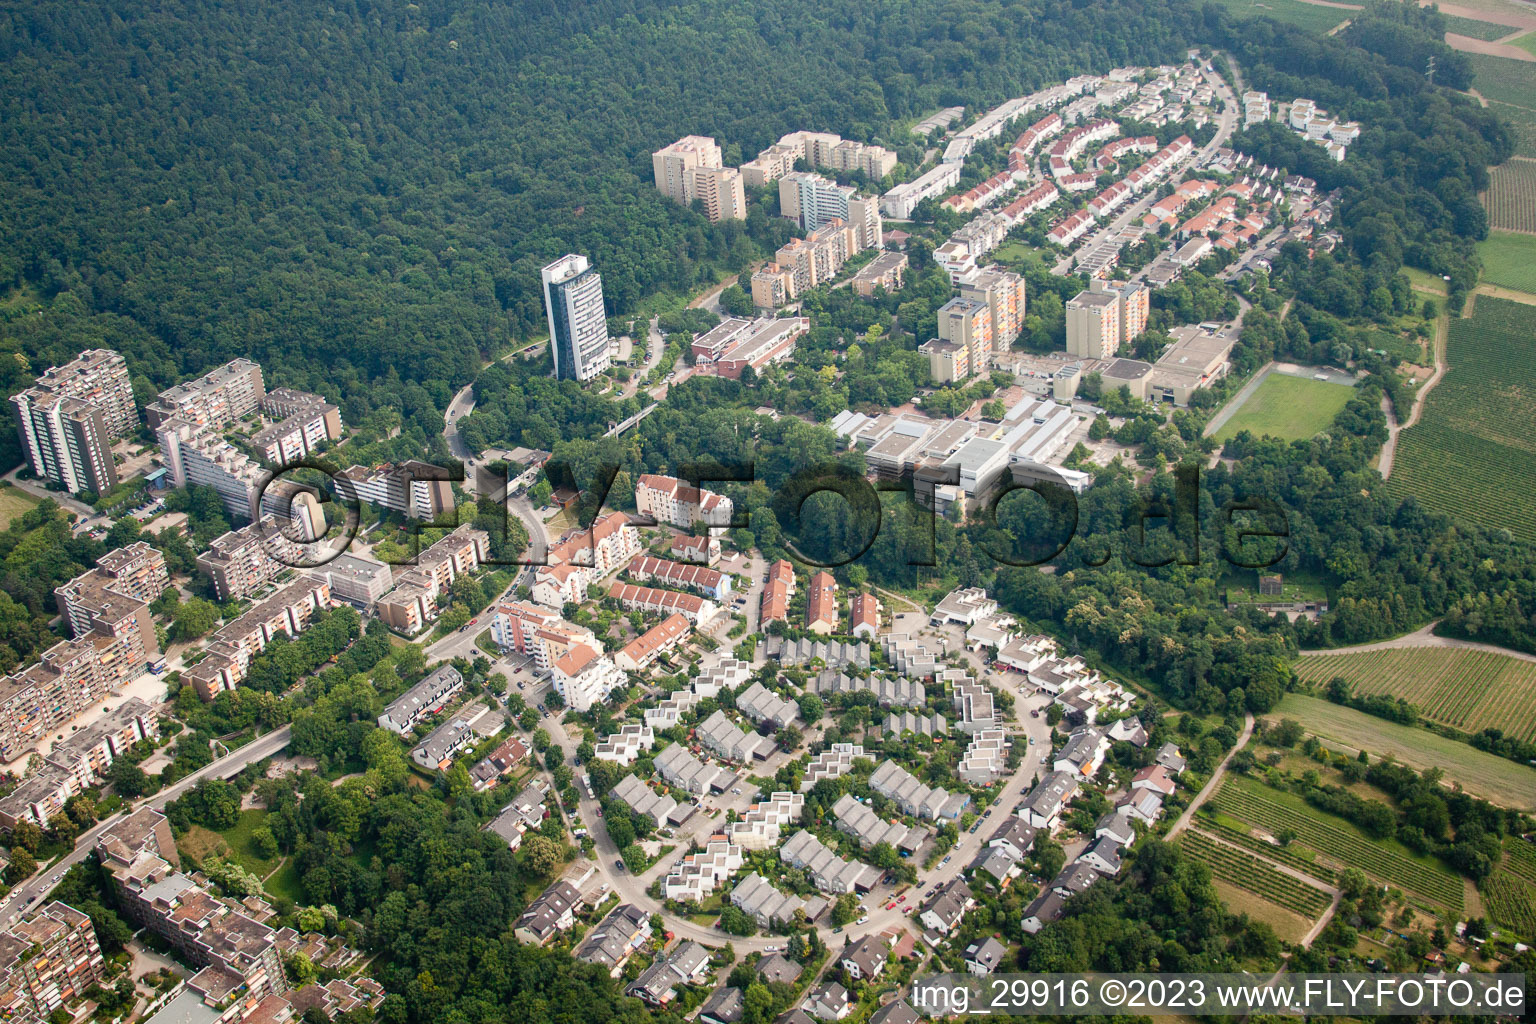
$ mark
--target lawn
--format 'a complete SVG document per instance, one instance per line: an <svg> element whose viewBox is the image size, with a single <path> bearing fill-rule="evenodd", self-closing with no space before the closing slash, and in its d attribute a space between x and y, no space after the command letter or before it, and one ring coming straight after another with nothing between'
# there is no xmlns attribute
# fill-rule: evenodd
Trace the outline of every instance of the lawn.
<svg viewBox="0 0 1536 1024"><path fill-rule="evenodd" d="M1439 296L1445 296L1447 292L1447 284L1440 276L1415 267L1405 266L1401 270L1408 278L1413 288Z"/></svg>
<svg viewBox="0 0 1536 1024"><path fill-rule="evenodd" d="M1307 439L1328 428L1352 396L1353 389L1349 386L1271 371L1216 434L1217 441L1226 441L1245 429L1256 435L1268 435L1287 440Z"/></svg>
<svg viewBox="0 0 1536 1024"><path fill-rule="evenodd" d="M1327 7L1304 3L1299 0L1215 0L1236 18L1266 17L1322 34L1329 31L1352 16L1352 11L1339 8Z"/></svg>
<svg viewBox="0 0 1536 1024"><path fill-rule="evenodd" d="M259 809L242 810L235 826L222 832L215 832L196 824L179 840L178 847L198 861L227 849L228 857L260 877L269 874L279 863L278 858L264 859L257 854L251 841L252 834L265 820L267 811Z"/></svg>
<svg viewBox="0 0 1536 1024"><path fill-rule="evenodd" d="M1306 656L1296 664L1298 677L1321 687L1337 676L1348 680L1355 694L1401 697L1416 707L1422 717L1472 735L1494 726L1510 737L1536 742L1536 663L1489 651L1431 647Z"/></svg>
<svg viewBox="0 0 1536 1024"><path fill-rule="evenodd" d="M1401 433L1389 491L1398 498L1412 494L1424 507L1491 529L1506 529L1519 540L1536 541L1536 511L1528 497L1536 491L1536 345L1532 339L1536 307L1480 294L1475 301L1475 316L1450 320L1447 342L1448 371L1425 400L1419 424Z"/></svg>
<svg viewBox="0 0 1536 1024"><path fill-rule="evenodd" d="M40 503L38 499L27 492L5 481L0 481L0 529L8 528L11 522L31 508Z"/></svg>
<svg viewBox="0 0 1536 1024"><path fill-rule="evenodd" d="M1269 925L1282 940L1288 942L1298 942L1311 927L1312 921L1221 879L1213 877L1212 881L1224 904L1233 914L1246 914L1252 919Z"/></svg>
<svg viewBox="0 0 1536 1024"><path fill-rule="evenodd" d="M1492 230L1485 241L1478 243L1477 250L1484 264L1483 281L1520 291L1536 294L1536 235L1497 230Z"/></svg>
<svg viewBox="0 0 1536 1024"><path fill-rule="evenodd" d="M1275 710L1275 717L1294 719L1325 743L1355 751L1364 749L1376 756L1390 755L1414 770L1440 769L1448 783L1460 783L1467 792L1502 806L1536 813L1536 770L1476 749L1420 728L1400 725L1317 698L1289 693Z"/></svg>
<svg viewBox="0 0 1536 1024"><path fill-rule="evenodd" d="M1536 31L1529 32L1510 41L1510 45L1514 45L1531 53L1536 56Z"/></svg>

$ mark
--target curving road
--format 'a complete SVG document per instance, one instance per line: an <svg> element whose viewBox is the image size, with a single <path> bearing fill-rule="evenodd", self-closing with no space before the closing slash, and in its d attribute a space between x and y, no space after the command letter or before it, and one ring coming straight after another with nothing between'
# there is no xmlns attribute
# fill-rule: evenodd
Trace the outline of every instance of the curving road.
<svg viewBox="0 0 1536 1024"><path fill-rule="evenodd" d="M291 727L284 727L260 737L165 788L156 794L133 805L133 811L146 805L160 810L205 778L230 778L252 763L274 755L288 745L291 735ZM79 837L73 850L30 879L15 887L11 893L11 900L0 913L0 929L6 928L26 909L53 889L65 871L91 854L100 835L127 816L126 810L106 819Z"/></svg>
<svg viewBox="0 0 1536 1024"><path fill-rule="evenodd" d="M1209 160L1217 150L1227 144L1237 127L1241 104L1239 98L1243 89L1240 70L1230 56L1224 54L1232 71L1233 83L1227 83L1214 69L1210 76L1216 83L1216 94L1223 102L1223 112L1219 115L1216 131L1211 141L1172 169L1164 180L1177 181L1184 172ZM1075 253L1085 251L1101 238L1107 237L1139 221L1157 199L1157 189L1150 190L1113 220L1097 229L1072 252L1063 257L1051 270L1056 275L1066 275L1071 271Z"/></svg>
<svg viewBox="0 0 1536 1024"><path fill-rule="evenodd" d="M742 771L739 795L730 791L703 799L702 803L719 813L713 816L701 809L668 841L678 848L639 877L615 865L622 857L604 827L600 827L599 803L578 789L580 821L585 823L596 846L595 874L624 900L665 918L669 929L680 936L717 945L729 941L740 951L760 951L784 945L786 937L762 935L743 938L671 913L646 891L652 882L667 874L675 862L686 855L691 840L706 841L730 810L742 811L757 792L745 779ZM925 890L954 876L974 858L1003 817L1010 813L1043 769L1051 730L1044 717L1034 718L1028 713L1048 705L1049 700L1020 693L1015 696L1016 743L1023 744L1024 756L1017 770L1003 781L989 818L979 818L975 831L962 832L948 855L931 870L918 869L918 882L908 891L906 901L887 911L895 887L882 885L863 898L868 917L855 934L874 934L892 927L904 928L909 924L904 910L919 902ZM976 673L1000 689L1005 684L964 646L962 631L947 630L952 649L962 653ZM557 723L549 728L552 740L561 747L568 763L573 762L579 739ZM788 757L778 752L766 765L753 767L753 774L769 775ZM828 923L817 930L832 949L842 944ZM926 626L927 616L914 612L909 632ZM892 629L901 629L901 616Z"/></svg>

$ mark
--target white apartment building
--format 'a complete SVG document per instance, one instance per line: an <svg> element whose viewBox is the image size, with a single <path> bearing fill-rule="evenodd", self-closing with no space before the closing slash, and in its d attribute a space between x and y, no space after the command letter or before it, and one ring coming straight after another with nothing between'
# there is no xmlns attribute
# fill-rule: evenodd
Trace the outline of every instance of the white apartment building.
<svg viewBox="0 0 1536 1024"><path fill-rule="evenodd" d="M421 461L409 460L398 464L385 463L370 467L352 466L334 475L334 486L338 496L345 501L360 501L418 519L432 519L454 506L451 484L444 469Z"/></svg>
<svg viewBox="0 0 1536 1024"><path fill-rule="evenodd" d="M581 712L605 701L612 692L627 685L627 677L610 659L596 648L580 642L551 665L551 680L555 690L570 709Z"/></svg>
<svg viewBox="0 0 1536 1024"><path fill-rule="evenodd" d="M728 498L707 489L696 488L675 477L653 474L643 474L637 482L635 493L637 511L656 520L686 530L692 529L695 523L702 521L713 527L728 527L733 514L733 504Z"/></svg>
<svg viewBox="0 0 1536 1024"><path fill-rule="evenodd" d="M568 254L541 269L551 348L556 378L583 381L591 380L609 368L611 360L601 277L591 266L586 256L579 254Z"/></svg>

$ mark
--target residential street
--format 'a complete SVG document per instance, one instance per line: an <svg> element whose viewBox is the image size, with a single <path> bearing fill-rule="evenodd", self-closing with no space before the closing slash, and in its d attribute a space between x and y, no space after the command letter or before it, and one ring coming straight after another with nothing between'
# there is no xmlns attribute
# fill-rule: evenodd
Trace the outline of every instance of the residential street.
<svg viewBox="0 0 1536 1024"><path fill-rule="evenodd" d="M165 788L155 795L135 804L135 808L149 806L160 809L206 778L227 778L237 774L249 764L274 755L288 745L292 728L285 726L253 741ZM100 823L80 836L73 850L27 881L12 889L9 902L0 913L0 931L9 926L20 914L54 887L68 868L82 861L93 852L97 838L113 824L125 816L122 812Z"/></svg>

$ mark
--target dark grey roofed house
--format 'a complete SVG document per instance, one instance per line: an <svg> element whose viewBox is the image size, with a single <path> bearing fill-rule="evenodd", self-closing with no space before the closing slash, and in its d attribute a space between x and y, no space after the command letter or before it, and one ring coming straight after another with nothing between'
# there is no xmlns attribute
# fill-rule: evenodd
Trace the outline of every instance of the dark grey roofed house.
<svg viewBox="0 0 1536 1024"><path fill-rule="evenodd" d="M1011 876L1018 862L1009 849L1002 847L985 847L980 850L970 864L970 868L973 872L982 874L999 886Z"/></svg>
<svg viewBox="0 0 1536 1024"><path fill-rule="evenodd" d="M1105 814L1096 822L1094 834L1096 838L1110 837L1114 839L1122 846L1130 846L1134 842L1135 834L1128 811L1116 810Z"/></svg>
<svg viewBox="0 0 1536 1024"><path fill-rule="evenodd" d="M1007 951L1005 946L995 938L990 936L969 945L965 951L964 958L970 973L981 975L992 974L1003 961Z"/></svg>
<svg viewBox="0 0 1536 1024"><path fill-rule="evenodd" d="M1163 744L1155 756L1155 763L1164 766L1167 770L1176 774L1182 772L1186 766L1186 762L1176 746L1172 742Z"/></svg>
<svg viewBox="0 0 1536 1024"><path fill-rule="evenodd" d="M739 1024L743 1016L743 995L741 989L730 987L722 987L714 991L700 1009L697 1019L707 1024Z"/></svg>
<svg viewBox="0 0 1536 1024"><path fill-rule="evenodd" d="M1099 880L1100 874L1091 866L1080 859L1067 866L1049 884L1049 889L1059 892L1065 896L1077 895L1085 891Z"/></svg>
<svg viewBox="0 0 1536 1024"><path fill-rule="evenodd" d="M1060 917L1065 906L1065 898L1054 889L1048 889L1039 896L1025 909L1022 924L1023 930L1030 935L1036 933L1045 925L1055 921Z"/></svg>
<svg viewBox="0 0 1536 1024"><path fill-rule="evenodd" d="M869 1024L918 1024L921 1019L920 1015L903 999L898 998L876 1010L869 1019Z"/></svg>
<svg viewBox="0 0 1536 1024"><path fill-rule="evenodd" d="M780 954L775 953L768 956L759 961L758 972L766 983L779 982L789 983L795 981L800 975L803 969L799 963L792 961Z"/></svg>
<svg viewBox="0 0 1536 1024"><path fill-rule="evenodd" d="M577 959L607 968L615 974L632 953L644 942L650 931L649 917L639 906L623 904L611 911L586 935L573 954Z"/></svg>
<svg viewBox="0 0 1536 1024"><path fill-rule="evenodd" d="M1093 866L1096 870L1111 875L1118 874L1122 864L1123 847L1111 836L1096 838L1080 855L1080 859Z"/></svg>
<svg viewBox="0 0 1536 1024"><path fill-rule="evenodd" d="M857 980L866 980L878 977L883 970L889 954L889 947L880 939L872 935L866 935L846 946L840 957L840 962L848 972L849 976Z"/></svg>
<svg viewBox="0 0 1536 1024"><path fill-rule="evenodd" d="M1029 825L1025 820L1017 815L1009 815L988 838L988 847L1001 847L1011 849L1017 859L1021 859L1030 851L1038 831Z"/></svg>

